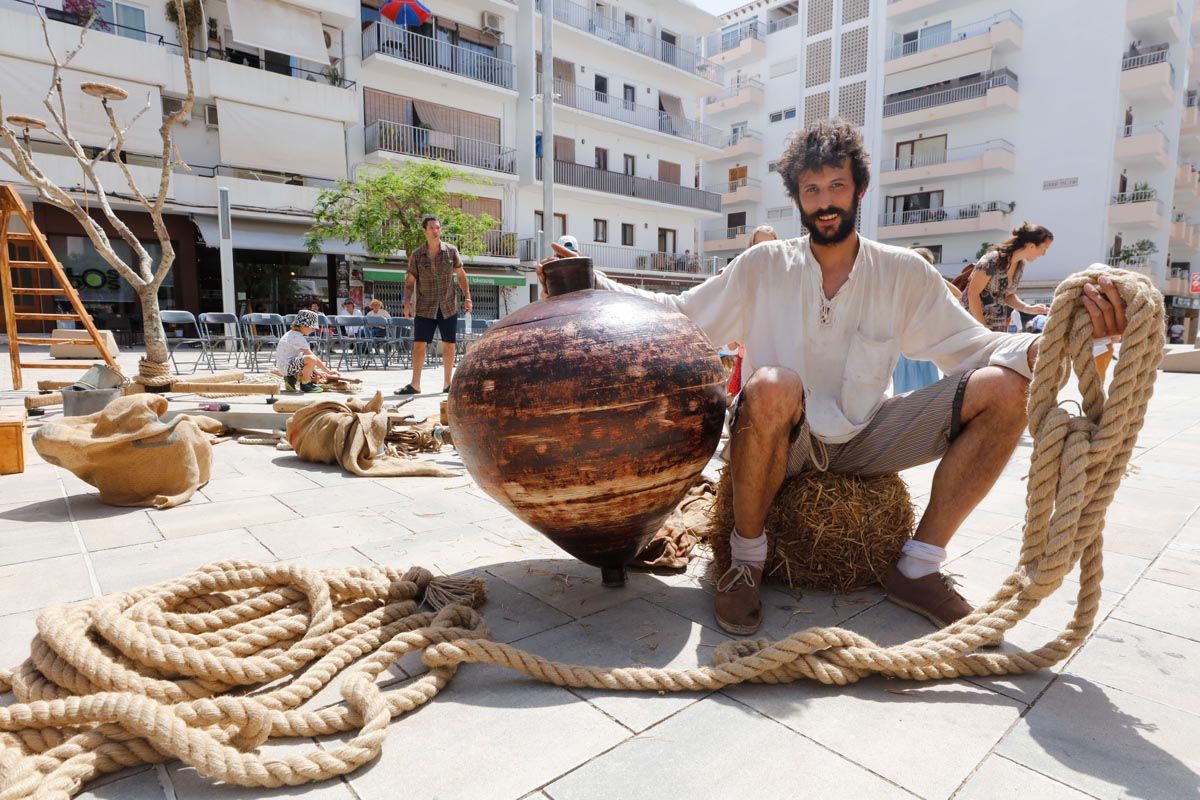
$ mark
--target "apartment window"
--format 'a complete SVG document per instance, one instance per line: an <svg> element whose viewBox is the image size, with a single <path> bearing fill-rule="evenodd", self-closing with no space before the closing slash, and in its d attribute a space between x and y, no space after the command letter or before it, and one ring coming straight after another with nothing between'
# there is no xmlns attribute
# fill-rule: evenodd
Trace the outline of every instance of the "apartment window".
<svg viewBox="0 0 1200 800"><path fill-rule="evenodd" d="M769 74L770 78L776 78L797 71L797 59L793 57L777 62L770 65Z"/></svg>
<svg viewBox="0 0 1200 800"><path fill-rule="evenodd" d="M767 167L768 173L776 173L778 170L778 161L769 161Z"/></svg>
<svg viewBox="0 0 1200 800"><path fill-rule="evenodd" d="M624 154L623 158L624 166L624 174L631 176L636 176L636 156L632 154Z"/></svg>
<svg viewBox="0 0 1200 800"><path fill-rule="evenodd" d="M676 253L677 231L672 229L659 228L657 240L658 242L658 251L666 253Z"/></svg>
<svg viewBox="0 0 1200 800"><path fill-rule="evenodd" d="M767 211L767 218L769 221L791 219L792 215L792 207L788 206L769 208Z"/></svg>
<svg viewBox="0 0 1200 800"><path fill-rule="evenodd" d="M608 99L608 77L596 74L594 77L594 89L597 102L607 103Z"/></svg>
<svg viewBox="0 0 1200 800"><path fill-rule="evenodd" d="M627 13L624 15L625 27L628 32L636 32L637 28L637 17L631 14Z"/></svg>
<svg viewBox="0 0 1200 800"><path fill-rule="evenodd" d="M770 113L768 118L770 123L775 123L787 120L794 119L796 116L796 111L795 107L788 108L776 111Z"/></svg>
<svg viewBox="0 0 1200 800"><path fill-rule="evenodd" d="M605 148L595 147L595 168L603 170L608 170L608 150Z"/></svg>
<svg viewBox="0 0 1200 800"><path fill-rule="evenodd" d="M920 192L887 197L885 203L888 219L887 224L913 224L940 220L945 217L942 211L944 192L940 190Z"/></svg>
<svg viewBox="0 0 1200 800"><path fill-rule="evenodd" d="M951 22L946 22L894 35L892 55L897 56L909 55L946 44L950 42L951 28Z"/></svg>
<svg viewBox="0 0 1200 800"><path fill-rule="evenodd" d="M607 220L599 219L593 219L593 241L598 242L607 242Z"/></svg>
<svg viewBox="0 0 1200 800"><path fill-rule="evenodd" d="M120 2L108 2L100 0L97 10L99 19L108 24L115 33L121 36L142 41L146 41L145 9L139 6Z"/></svg>
<svg viewBox="0 0 1200 800"><path fill-rule="evenodd" d="M681 185L681 164L670 162L660 159L658 163L658 180L661 181Z"/></svg>
<svg viewBox="0 0 1200 800"><path fill-rule="evenodd" d="M635 239L635 226L630 223L622 223L621 228L621 245L633 247Z"/></svg>
<svg viewBox="0 0 1200 800"><path fill-rule="evenodd" d="M554 229L551 236L556 239L567 232L567 218L565 214L554 213ZM543 223L543 211L535 211L535 222L536 230L540 232L544 230Z"/></svg>
<svg viewBox="0 0 1200 800"><path fill-rule="evenodd" d="M946 134L918 139L897 142L895 153L895 169L906 169L945 163L946 159L948 138Z"/></svg>
<svg viewBox="0 0 1200 800"><path fill-rule="evenodd" d="M934 257L934 264L938 264L942 263L942 259L943 245L931 245L913 244L912 249L922 247L930 251Z"/></svg>
<svg viewBox="0 0 1200 800"><path fill-rule="evenodd" d="M628 84L624 84L623 89L623 99L625 109L631 111L635 109L636 105L636 88L632 85Z"/></svg>

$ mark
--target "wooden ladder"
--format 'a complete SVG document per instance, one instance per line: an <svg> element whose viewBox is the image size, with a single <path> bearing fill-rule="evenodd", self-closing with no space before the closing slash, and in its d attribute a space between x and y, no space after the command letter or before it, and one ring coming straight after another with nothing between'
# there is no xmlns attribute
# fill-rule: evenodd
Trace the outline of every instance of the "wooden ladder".
<svg viewBox="0 0 1200 800"><path fill-rule="evenodd" d="M23 386L22 369L83 369L95 364L94 360L83 361L23 362L20 356L20 345L49 345L66 342L85 343L84 339L67 340L38 336L20 335L17 324L22 321L79 321L106 364L114 369L119 369L69 279L19 195L11 185L0 185L0 290L3 296L3 308L11 365L13 388L19 391ZM16 312L15 295L67 297L73 313L46 313ZM57 283L56 287L41 288L14 286L12 270L47 270ZM29 245L35 253L33 261L10 260L10 243ZM15 221L22 223L25 231L9 230Z"/></svg>

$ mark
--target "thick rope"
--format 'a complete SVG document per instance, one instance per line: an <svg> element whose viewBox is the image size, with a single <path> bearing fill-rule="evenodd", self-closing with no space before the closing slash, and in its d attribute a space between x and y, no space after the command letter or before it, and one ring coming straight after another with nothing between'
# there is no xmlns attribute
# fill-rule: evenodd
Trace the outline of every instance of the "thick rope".
<svg viewBox="0 0 1200 800"><path fill-rule="evenodd" d="M134 381L145 386L161 386L168 385L180 379L170 374L169 364L150 361L143 357L138 360L138 373Z"/></svg>
<svg viewBox="0 0 1200 800"><path fill-rule="evenodd" d="M1163 348L1163 300L1147 278L1119 270L1090 270L1068 277L1056 293L1030 391L1029 424L1035 446L1029 475L1024 540L1018 566L991 599L968 617L945 629L894 647L883 647L842 628L808 628L779 641L737 641L717 648L712 666L685 669L603 668L556 663L491 640L477 612L453 601L476 587L435 579L419 567L402 574L385 566L324 571L234 563L216 564L172 582L72 605L51 607L40 615L30 658L11 673L0 673L0 691L10 687L19 703L0 709L0 800L64 800L96 774L177 757L211 779L244 786L298 785L350 772L374 758L382 747L388 721L426 703L446 686L461 662L497 663L555 685L616 690L674 691L712 690L744 681L780 683L806 678L842 686L874 674L917 680L1021 673L1051 666L1073 653L1092 629L1100 597L1102 524L1143 422ZM1107 397L1091 357L1091 321L1078 302L1083 287L1103 274L1111 277L1128 305L1129 324ZM1077 562L1082 567L1075 614L1062 633L1030 653L977 652L998 639L1058 588ZM352 729L357 733L339 747L265 758L254 751L267 738L323 735ZM419 649L430 672L400 689L381 691L375 680L402 656ZM344 704L313 712L298 708L355 660L342 685ZM1073 370L1080 382L1083 415L1073 417L1058 405L1058 395ZM416 599L422 596L442 610L418 613Z"/></svg>

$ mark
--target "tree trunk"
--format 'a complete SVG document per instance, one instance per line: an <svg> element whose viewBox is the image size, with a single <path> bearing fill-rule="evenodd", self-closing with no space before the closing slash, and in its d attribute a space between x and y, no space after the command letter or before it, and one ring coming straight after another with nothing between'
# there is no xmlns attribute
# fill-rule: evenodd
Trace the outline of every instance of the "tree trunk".
<svg viewBox="0 0 1200 800"><path fill-rule="evenodd" d="M169 359L166 336L159 313L159 305L157 293L154 289L148 287L139 292L143 316L143 335L146 352L146 360L156 363L166 364Z"/></svg>

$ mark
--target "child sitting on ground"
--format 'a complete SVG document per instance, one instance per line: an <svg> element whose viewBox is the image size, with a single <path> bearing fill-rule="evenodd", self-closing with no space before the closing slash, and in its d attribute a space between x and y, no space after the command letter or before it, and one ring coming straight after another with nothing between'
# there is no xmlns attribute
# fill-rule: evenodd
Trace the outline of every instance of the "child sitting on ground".
<svg viewBox="0 0 1200 800"><path fill-rule="evenodd" d="M316 330L318 323L317 315L313 311L305 309L298 312L290 330L281 337L275 350L276 366L284 375L285 388L290 391L296 391L299 382L299 391L307 393L319 393L323 391L313 379L317 377L342 377L335 371L331 370L311 351L306 337Z"/></svg>

